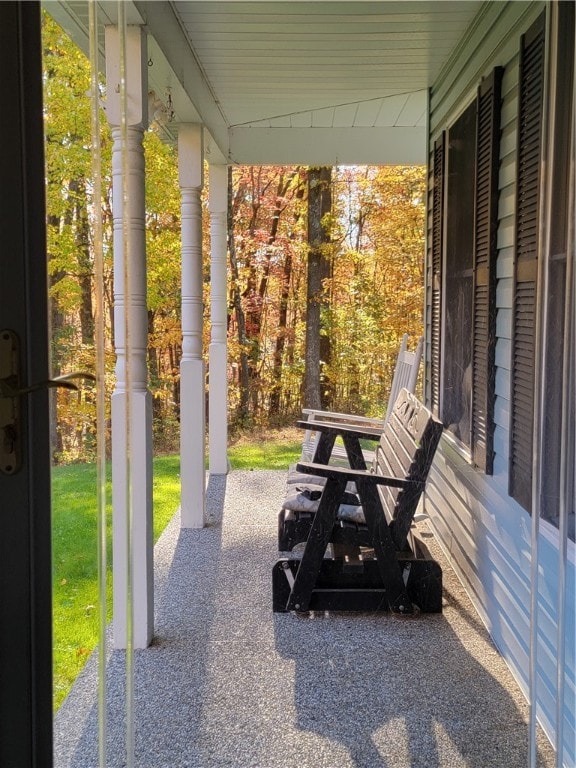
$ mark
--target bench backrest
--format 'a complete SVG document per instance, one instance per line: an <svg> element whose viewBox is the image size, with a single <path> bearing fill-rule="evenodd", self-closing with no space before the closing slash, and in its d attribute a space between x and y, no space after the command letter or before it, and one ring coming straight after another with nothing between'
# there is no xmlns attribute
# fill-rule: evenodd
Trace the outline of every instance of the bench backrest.
<svg viewBox="0 0 576 768"><path fill-rule="evenodd" d="M400 392L404 388L413 393L416 387L423 350L423 337L419 339L415 349L411 351L407 349L408 338L408 334L404 334L398 356L390 390L385 420L386 421L390 418L390 414Z"/></svg>
<svg viewBox="0 0 576 768"><path fill-rule="evenodd" d="M386 486L378 486L382 503L396 548L400 551L406 547L406 539L431 466L443 429L442 423L412 394L407 389L401 389L383 432L375 453L372 471L381 475L415 481L407 490Z"/></svg>
<svg viewBox="0 0 576 768"><path fill-rule="evenodd" d="M388 420L394 404L403 387L414 393L417 382L423 350L423 337L419 339L413 352L407 348L409 336L407 333L403 335L395 367L389 395L387 409L384 417L383 424ZM347 423L369 423L376 420L367 417L356 415L310 409L304 409L303 413L311 424L311 428L306 430L302 446L301 459L310 461L314 455L319 435L314 431L313 421L330 421L334 420ZM347 456L344 446L336 444L333 449L332 454L333 463L341 462L347 465ZM367 463L371 458L370 451L365 451L364 453Z"/></svg>

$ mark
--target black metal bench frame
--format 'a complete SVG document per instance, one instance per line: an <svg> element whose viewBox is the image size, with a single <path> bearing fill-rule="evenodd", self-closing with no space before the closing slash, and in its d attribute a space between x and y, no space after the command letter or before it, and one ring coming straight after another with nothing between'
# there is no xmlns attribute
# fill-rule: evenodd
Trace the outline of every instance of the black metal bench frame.
<svg viewBox="0 0 576 768"><path fill-rule="evenodd" d="M287 514L283 509L279 518L279 546L289 549L302 540L306 543L301 559L280 559L273 568L273 611L344 610L366 611L389 610L401 614L413 614L416 608L426 612L440 612L442 605L441 568L429 555L424 543L412 529L413 518L442 432L442 424L408 390L402 390L395 404L393 412L382 433L339 424L316 423L315 428L321 433L313 462L302 462L297 465L298 472L325 478L326 482L316 513ZM337 521L338 510L350 480L355 483L367 525ZM328 465L332 446L338 434L343 438L351 468ZM361 438L380 439L373 469L366 469L360 445ZM333 546L334 558L324 557L329 544Z"/></svg>

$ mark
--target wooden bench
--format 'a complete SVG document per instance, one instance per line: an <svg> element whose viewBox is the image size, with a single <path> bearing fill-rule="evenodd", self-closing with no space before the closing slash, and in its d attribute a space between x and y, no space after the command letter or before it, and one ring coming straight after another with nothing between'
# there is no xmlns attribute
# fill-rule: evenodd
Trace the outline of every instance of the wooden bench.
<svg viewBox="0 0 576 768"><path fill-rule="evenodd" d="M375 428L381 433L399 393L404 388L413 393L416 386L423 349L423 338L419 339L413 352L408 349L408 334L404 334L397 358L386 411L384 418L375 418L337 412L306 409L302 411L306 421L305 434L302 446L301 461L312 461L320 434L315 429L315 422L338 422L345 425L356 425L366 429ZM331 464L346 464L346 448L341 445L334 445L331 454ZM363 449L365 461L373 461L373 452Z"/></svg>
<svg viewBox="0 0 576 768"><path fill-rule="evenodd" d="M440 612L442 607L440 566L430 557L425 545L413 529L413 520L442 431L442 425L414 395L403 389L398 396L391 415L381 435L340 424L316 422L315 427L320 435L313 462L300 462L295 469L312 480L308 486L289 484L287 497L279 517L279 549L289 550L299 543L306 542L301 559L281 558L273 568L273 611L344 610L368 611L389 610L402 614L412 614L416 608L426 612ZM337 435L342 436L350 464L349 468L329 465L330 452ZM378 439L373 466L367 470L360 445L361 438ZM296 492L307 500L302 510L292 501ZM333 556L325 557L331 543Z"/></svg>

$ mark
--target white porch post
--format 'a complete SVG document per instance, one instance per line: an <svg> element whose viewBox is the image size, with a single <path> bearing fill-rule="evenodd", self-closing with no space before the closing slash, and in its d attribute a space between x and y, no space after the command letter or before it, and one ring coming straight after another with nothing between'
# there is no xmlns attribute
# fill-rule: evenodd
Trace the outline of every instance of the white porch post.
<svg viewBox="0 0 576 768"><path fill-rule="evenodd" d="M106 27L107 118L112 128L113 145L112 168L113 178L114 310L116 365L116 387L112 395L113 556L114 573L113 614L115 648L125 648L127 644L127 576L131 567L133 606L133 648L143 648L150 644L153 633L153 540L152 517L152 410L151 396L147 389L147 324L145 222L145 171L142 139L147 122L147 69L146 38L140 27L128 26L126 35L127 157L123 163L123 131L121 127L119 31L117 27ZM128 559L128 521L129 507L132 511L132 564ZM124 314L126 304L129 308L129 356L126 347L127 343ZM126 421L128 404L130 413L130 440ZM126 259L130 285L125 284ZM132 481L128 490L128 466ZM125 181L127 185L126 198L123 205Z"/></svg>
<svg viewBox="0 0 576 768"><path fill-rule="evenodd" d="M211 474L228 474L227 442L227 304L227 270L226 265L227 243L227 165L210 164L209 203L211 218L211 342L209 350L209 469Z"/></svg>
<svg viewBox="0 0 576 768"><path fill-rule="evenodd" d="M182 231L182 329L183 339L180 375L181 513L181 527L186 528L202 528L204 523L205 485L205 368L202 355L203 305L202 235L201 195L203 184L203 133L201 125L188 124L180 126L178 138L179 178L182 201L181 225Z"/></svg>

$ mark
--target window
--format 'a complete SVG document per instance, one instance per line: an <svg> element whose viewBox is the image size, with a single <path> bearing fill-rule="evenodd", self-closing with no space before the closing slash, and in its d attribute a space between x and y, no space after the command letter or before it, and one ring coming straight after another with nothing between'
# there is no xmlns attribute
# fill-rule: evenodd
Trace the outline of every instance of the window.
<svg viewBox="0 0 576 768"><path fill-rule="evenodd" d="M550 113L554 118L551 125L548 157L549 171L547 187L548 202L546 209L551 212L544 252L547 290L544 305L544 343L542 435L541 516L555 527L559 527L563 503L566 508L568 536L575 540L574 507L574 478L564 478L563 468L574 467L574 419L574 244L574 38L575 16L573 3L559 3L553 21L557 26L553 36L555 43L551 52ZM572 483L572 490L566 487L566 482Z"/></svg>
<svg viewBox="0 0 576 768"><path fill-rule="evenodd" d="M428 384L432 406L439 412L445 426L469 450L474 464L487 473L492 472L492 452L494 387L495 312L495 271L497 222L501 68L497 68L482 83L475 101L471 103L435 144L430 287L431 362Z"/></svg>
<svg viewBox="0 0 576 768"><path fill-rule="evenodd" d="M540 514L542 518L557 528L564 509L567 535L574 541L574 442L575 438L574 387L574 3L561 1L551 9L549 71L545 72L545 14L541 15L521 41L519 96L517 205L511 387L510 494L528 511L532 512L533 456L538 454ZM535 401L536 371L542 371L540 409ZM536 359L538 318L540 322L542 354ZM534 426L535 409L539 417L540 441L535 443ZM548 75L548 109L544 113L544 91ZM546 115L547 141L543 146L543 126ZM544 232L538 231L542 221Z"/></svg>
<svg viewBox="0 0 576 768"><path fill-rule="evenodd" d="M474 219L474 180L476 176L476 137L477 105L474 101L450 128L448 134L447 178L447 204L448 216L446 224L444 272L444 360L442 386L442 419L447 429L458 437L465 445L470 446L471 438L471 378L473 311Z"/></svg>

